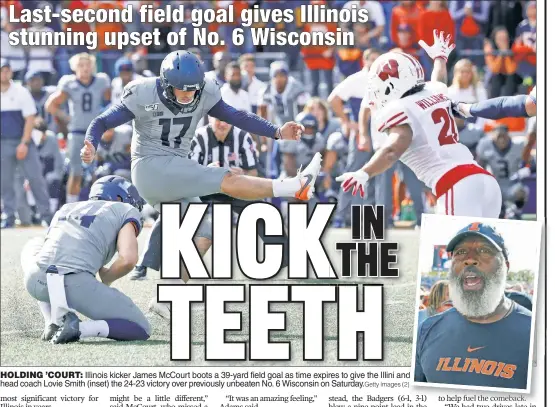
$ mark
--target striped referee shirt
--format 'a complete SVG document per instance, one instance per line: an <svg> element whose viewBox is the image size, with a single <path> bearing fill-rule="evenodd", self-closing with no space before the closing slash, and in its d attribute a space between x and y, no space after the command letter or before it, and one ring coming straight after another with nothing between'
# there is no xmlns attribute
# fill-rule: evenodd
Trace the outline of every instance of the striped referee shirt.
<svg viewBox="0 0 555 407"><path fill-rule="evenodd" d="M256 147L251 135L245 131L232 126L224 141L219 141L216 137L210 125L197 129L196 133L191 142L189 158L198 162L205 167L214 162L218 162L221 168L239 167L246 171L257 168L257 162Z"/></svg>

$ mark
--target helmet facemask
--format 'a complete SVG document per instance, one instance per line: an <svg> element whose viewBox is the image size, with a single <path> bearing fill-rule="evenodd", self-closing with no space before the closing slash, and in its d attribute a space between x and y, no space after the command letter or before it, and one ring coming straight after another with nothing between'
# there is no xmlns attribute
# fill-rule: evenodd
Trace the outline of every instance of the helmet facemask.
<svg viewBox="0 0 555 407"><path fill-rule="evenodd" d="M189 86L181 90L190 91L195 90L195 93L191 101L187 103L183 103L178 100L174 92L174 88L162 74L160 77L163 90L163 96L168 100L174 105L180 109L182 113L190 113L194 111L199 105L203 89L204 89L205 83Z"/></svg>

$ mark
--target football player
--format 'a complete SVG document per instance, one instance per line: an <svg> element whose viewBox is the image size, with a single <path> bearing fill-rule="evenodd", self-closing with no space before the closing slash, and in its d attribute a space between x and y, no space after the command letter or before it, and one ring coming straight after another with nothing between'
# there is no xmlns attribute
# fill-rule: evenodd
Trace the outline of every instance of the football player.
<svg viewBox="0 0 555 407"><path fill-rule="evenodd" d="M368 91L367 97L373 111L377 131L387 134L387 139L363 168L355 172L349 172L337 178L344 190L351 190L364 194L366 184L370 178L387 170L399 159L404 163L431 189L438 199L436 209L438 213L464 216L499 217L502 201L499 184L490 173L478 165L469 149L459 142L457 129L447 94L447 86L441 82L446 80L446 61L455 44L449 45L450 36L445 37L434 30L435 41L431 47L421 40L420 44L434 61L434 69L431 82L425 82L423 68L415 58L405 53L390 52L379 57L369 70Z"/></svg>
<svg viewBox="0 0 555 407"><path fill-rule="evenodd" d="M298 142L290 140L284 140L278 141L281 160L281 168L283 176L294 176L295 172L298 167L305 167L310 164L312 157L316 154L321 154L325 149L326 145L326 141L322 134L318 132L318 123L316 117L309 113L302 112L294 119L303 126L305 130L302 139ZM317 203L317 197L314 196L310 201L309 214Z"/></svg>
<svg viewBox="0 0 555 407"><path fill-rule="evenodd" d="M163 202L181 202L183 214L189 202L200 202L199 196L223 193L239 199L254 200L272 197L295 197L307 202L312 196L315 182L320 169L321 155L317 154L307 166L294 177L282 180L270 180L232 173L227 167L206 167L188 158L190 142L194 136L198 121L207 114L250 133L277 139L290 140L299 140L304 127L293 122L286 123L280 128L251 113L236 110L221 99L220 88L216 80L206 78L202 64L194 54L186 51L173 51L163 60L159 77L139 79L128 84L124 89L121 103L114 105L93 120L89 127L81 156L85 163L92 162L102 135L108 130L133 120L132 163L132 179L140 194L149 204L158 209ZM145 254L150 252L151 258L143 258L139 264L158 270L160 266L160 218L153 228ZM197 233L196 245L202 256L211 245L212 231L210 219L205 218ZM167 311L169 304L157 304ZM182 277L185 282L189 277L184 273Z"/></svg>
<svg viewBox="0 0 555 407"><path fill-rule="evenodd" d="M46 113L45 104L51 94L55 92L56 88L55 86L44 86L44 81L40 72L26 72L25 79L26 85L34 99L37 109L38 115L44 119L49 130L57 133L59 129L62 133L66 134L65 124L59 120L55 120L53 116L47 112Z"/></svg>
<svg viewBox="0 0 555 407"><path fill-rule="evenodd" d="M58 90L49 97L45 104L46 111L64 122L68 122L68 152L70 160L70 176L68 180L66 196L66 202L69 203L78 201L81 188L83 169L80 157L80 150L83 145L87 128L92 121L110 101L111 90L109 77L104 73L95 73L96 60L94 56L86 53L81 53L73 56L70 60L70 65L75 74L62 76L58 84ZM69 117L60 107L67 101L69 106Z"/></svg>
<svg viewBox="0 0 555 407"><path fill-rule="evenodd" d="M495 177L501 188L503 200L503 208L501 216L505 217L505 208L514 204L518 205L516 209L521 209L526 202L527 194L526 189L520 180L531 174L530 167L523 160L523 155L526 145L526 140L517 138L512 139L506 125L500 124L494 130L492 137L483 137L478 144L476 152L476 159L480 165L489 170ZM519 215L515 213L514 217Z"/></svg>
<svg viewBox="0 0 555 407"><path fill-rule="evenodd" d="M132 134L133 130L131 124L125 124L109 130L103 136L98 151L99 166L95 173L98 178L108 175L119 175L131 181L131 148Z"/></svg>
<svg viewBox="0 0 555 407"><path fill-rule="evenodd" d="M110 176L97 180L92 186L88 201L65 204L55 215L45 238L32 239L25 247L21 255L25 286L30 295L37 300L46 325L41 339L57 344L74 342L87 337L102 337L117 340L145 340L149 338L151 330L149 323L142 312L131 299L110 285L133 269L138 257L138 246L137 237L142 227L140 212L144 202L133 185L122 177ZM75 311L91 319L86 321L80 321ZM112 259L117 251L118 256L111 266L105 267ZM101 281L96 278L97 273Z"/></svg>

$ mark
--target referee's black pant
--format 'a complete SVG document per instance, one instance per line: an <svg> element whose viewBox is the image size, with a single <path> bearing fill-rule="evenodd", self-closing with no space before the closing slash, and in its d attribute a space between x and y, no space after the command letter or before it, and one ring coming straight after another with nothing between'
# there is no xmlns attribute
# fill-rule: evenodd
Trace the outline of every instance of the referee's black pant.
<svg viewBox="0 0 555 407"><path fill-rule="evenodd" d="M287 267L289 263L288 260L289 256L288 239L285 230L283 230L282 236L268 236L264 234L265 230L263 221L259 221L257 224L257 235L267 244L279 244L283 245L283 254L281 268ZM246 206L257 201L246 201L234 198L224 194L211 194L200 198L203 203L227 203L231 204L232 211L239 215Z"/></svg>

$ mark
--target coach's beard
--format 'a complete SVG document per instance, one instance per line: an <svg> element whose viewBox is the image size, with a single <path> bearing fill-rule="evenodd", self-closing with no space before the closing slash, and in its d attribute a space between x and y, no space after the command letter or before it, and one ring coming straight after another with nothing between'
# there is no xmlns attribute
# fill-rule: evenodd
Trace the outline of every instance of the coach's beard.
<svg viewBox="0 0 555 407"><path fill-rule="evenodd" d="M483 273L473 266L468 266L458 275L455 274L452 267L449 276L449 294L454 306L462 315L472 318L484 317L493 314L499 305L503 297L506 284L507 275L504 263L499 261L499 266L495 272L488 274ZM464 281L466 272L471 272L482 279L483 283L483 287L479 290L464 290Z"/></svg>

